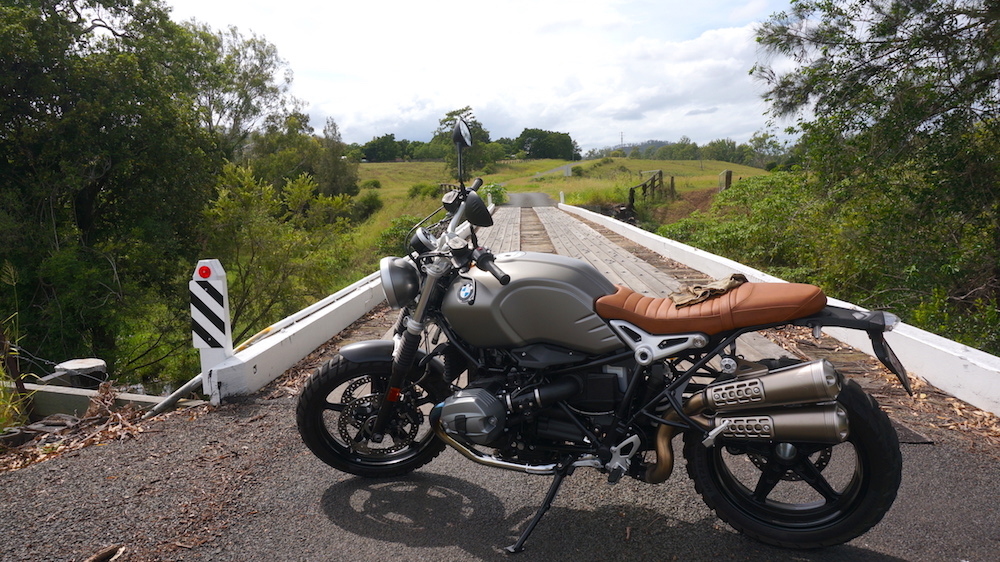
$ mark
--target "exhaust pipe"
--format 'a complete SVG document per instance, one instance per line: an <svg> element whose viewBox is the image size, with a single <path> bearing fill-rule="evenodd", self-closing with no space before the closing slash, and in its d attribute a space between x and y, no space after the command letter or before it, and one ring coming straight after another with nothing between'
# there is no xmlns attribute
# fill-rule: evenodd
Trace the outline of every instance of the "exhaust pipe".
<svg viewBox="0 0 1000 562"><path fill-rule="evenodd" d="M740 379L711 386L691 397L684 407L684 413L707 432L725 426L721 431L721 436L732 439L821 442L835 444L847 439L848 423L846 411L838 404L789 409L776 406L804 405L835 400L842 386L842 377L827 360L818 360L777 370L761 376ZM673 469L674 459L671 441L681 428L664 424L657 431L655 445L657 461L646 470L645 482L660 483L668 479ZM677 411L672 411L664 419L678 423L681 419ZM707 411L717 412L713 419L702 416Z"/></svg>

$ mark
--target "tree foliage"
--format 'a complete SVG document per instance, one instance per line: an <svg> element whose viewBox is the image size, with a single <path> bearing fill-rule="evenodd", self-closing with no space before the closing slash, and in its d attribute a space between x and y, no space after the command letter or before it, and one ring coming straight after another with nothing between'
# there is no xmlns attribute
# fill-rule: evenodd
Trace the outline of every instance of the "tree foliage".
<svg viewBox="0 0 1000 562"><path fill-rule="evenodd" d="M316 181L318 193L329 195L357 195L359 191L357 164L344 158L346 145L342 142L335 122L328 120L322 137L315 136L309 122L309 116L297 111L287 114L276 114L269 117L263 127L251 133L243 156L238 162L248 165L252 163L253 172L259 179L280 187L305 173Z"/></svg>
<svg viewBox="0 0 1000 562"><path fill-rule="evenodd" d="M580 150L568 133L555 132L532 128L525 128L513 144L517 152L523 151L527 158L540 159L544 158L568 160L580 160Z"/></svg>
<svg viewBox="0 0 1000 562"><path fill-rule="evenodd" d="M339 252L343 245L337 239L346 233L351 210L349 199L343 196L329 197L318 193L318 186L310 175L304 173L286 183L282 189L259 179L251 168L229 164L220 176L217 197L205 210L205 225L212 225L204 234L208 244L226 268L230 283L230 298L234 340L240 340L324 296L329 290L332 274L346 259Z"/></svg>
<svg viewBox="0 0 1000 562"><path fill-rule="evenodd" d="M457 161L457 152L451 141L451 134L458 119L464 119L471 130L473 143L471 147L463 151L463 164L465 168L465 173L469 174L496 160L489 160L491 152L488 148L491 143L490 134L475 117L470 105L462 108L448 112L440 121L431 143L441 145L446 143L452 148L446 153L445 161L448 172L454 178L458 178Z"/></svg>
<svg viewBox="0 0 1000 562"><path fill-rule="evenodd" d="M926 323L928 328L957 330L946 335L1000 353L1000 328L989 323L1000 307L1000 132L1000 6L988 0L799 0L758 27L758 40L768 53L792 59L794 65L760 63L752 72L766 82L773 116L796 116L802 171L792 178L782 176L743 183L721 196L710 215L666 229L672 235L700 242L736 259L742 258L823 285L832 294L871 307L891 307ZM773 139L763 135L755 139L757 154L779 151ZM795 201L789 209L781 201Z"/></svg>
<svg viewBox="0 0 1000 562"><path fill-rule="evenodd" d="M245 38L234 29L217 33L198 23L174 24L161 2L129 0L26 0L0 5L0 216L0 260L17 272L18 287L4 286L0 292L0 310L17 311L24 345L37 355L59 361L84 355L104 358L115 373L159 373L192 365L186 279L197 258L224 255L237 273L252 263L274 271L252 271L253 275L285 274L269 298L289 297L289 307L316 296L326 278L319 271L337 264L334 255L316 245L337 246L331 236L342 236L344 221L361 219L379 205L377 194L355 201L348 196L357 192L357 170L342 158L344 147L332 120L317 138L286 92L288 77L274 47L259 37ZM241 322L261 321L287 304L260 299L254 310L241 311ZM238 203L235 194L247 192L250 185L260 187L259 201ZM224 167L228 158L243 162L243 168ZM247 171L252 181L233 170ZM257 215L235 217L236 211Z"/></svg>
<svg viewBox="0 0 1000 562"><path fill-rule="evenodd" d="M279 57L275 46L264 39L255 35L244 37L236 27L230 27L224 31L216 31L204 24L192 21L184 24L189 33L185 35L195 56L188 58L184 74L189 80L187 90L193 92L203 127L216 138L223 156L231 161L239 156L253 130L270 115L284 113L291 102L287 95L291 77L284 60Z"/></svg>
<svg viewBox="0 0 1000 562"><path fill-rule="evenodd" d="M375 138L365 144L363 148L365 159L369 162L386 162L393 161L401 157L403 149L395 139L395 134L388 134Z"/></svg>
<svg viewBox="0 0 1000 562"><path fill-rule="evenodd" d="M0 160L5 161L0 216L4 258L14 264L29 287L9 309L22 311L22 326L59 358L101 351L114 362L121 303L154 287L166 294L176 293L169 283L173 258L194 248L195 217L209 197L198 187L207 183L217 161L211 136L198 126L193 107L181 97L185 76L167 61L187 58L183 30L168 20L160 6L139 2L26 2L0 8L0 66Z"/></svg>

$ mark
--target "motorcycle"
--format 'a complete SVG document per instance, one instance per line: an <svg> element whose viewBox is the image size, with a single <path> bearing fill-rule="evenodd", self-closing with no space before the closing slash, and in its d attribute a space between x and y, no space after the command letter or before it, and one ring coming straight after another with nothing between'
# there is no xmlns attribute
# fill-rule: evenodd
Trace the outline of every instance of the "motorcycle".
<svg viewBox="0 0 1000 562"><path fill-rule="evenodd" d="M475 229L493 225L489 208L477 192L481 179L466 187L462 179L462 153L472 142L468 126L459 119L453 134L458 156L459 186L442 197L445 219L425 228L432 215L413 228L407 255L380 260L381 283L390 306L400 311L390 339L349 344L310 376L296 408L298 430L306 446L329 466L364 478L399 477L427 464L449 445L471 461L495 468L554 477L541 506L508 553L519 552L552 503L564 479L582 466L599 470L612 485L627 476L654 485L669 479L674 467L673 437L681 435L688 474L705 503L733 528L764 543L791 548L814 548L840 544L861 535L880 521L895 499L901 476L901 455L895 430L874 399L852 381L845 380L828 361L746 360L737 351L737 338L746 333L784 325L811 327L817 337L824 327L853 328L868 333L876 355L910 392L907 374L883 336L899 322L889 312L864 312L831 306L818 286L788 283L745 283L699 303L680 308L669 298L652 298L611 283L591 265L569 257L522 251L496 255L478 244Z"/></svg>

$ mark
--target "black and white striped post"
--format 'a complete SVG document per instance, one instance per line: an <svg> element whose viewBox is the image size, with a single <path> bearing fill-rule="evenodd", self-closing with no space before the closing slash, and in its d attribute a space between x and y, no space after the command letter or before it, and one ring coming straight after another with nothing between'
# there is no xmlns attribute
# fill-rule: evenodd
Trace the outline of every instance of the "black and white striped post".
<svg viewBox="0 0 1000 562"><path fill-rule="evenodd" d="M191 301L192 326L194 347L199 348L202 373L203 392L210 397L212 404L219 404L221 400L220 385L214 369L233 355L233 348L226 274L218 259L206 259L198 262L189 285Z"/></svg>

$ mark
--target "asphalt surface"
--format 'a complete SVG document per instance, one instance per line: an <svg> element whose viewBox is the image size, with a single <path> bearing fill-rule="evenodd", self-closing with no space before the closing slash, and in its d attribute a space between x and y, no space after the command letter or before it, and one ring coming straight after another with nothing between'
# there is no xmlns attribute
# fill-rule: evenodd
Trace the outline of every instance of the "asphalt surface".
<svg viewBox="0 0 1000 562"><path fill-rule="evenodd" d="M139 438L92 447L0 476L0 498L8 539L0 543L0 560L83 560L111 544L125 547L124 560L272 561L277 560L506 560L502 548L514 542L545 495L550 479L479 466L448 450L429 465L404 478L390 481L358 479L323 465L301 444L294 423L295 397L282 390L267 389L253 397L209 411L179 412L147 424ZM613 487L595 470L581 469L565 481L562 491L517 560L917 560L996 561L1000 537L1000 467L995 450L970 448L969 441L943 430L928 444L903 444L903 481L895 504L880 524L849 544L816 551L791 551L769 547L744 538L713 516L695 492L680 455L672 479L655 487L626 479Z"/></svg>
<svg viewBox="0 0 1000 562"><path fill-rule="evenodd" d="M517 207L536 207L555 206L556 202L547 194L536 192L528 193L509 193L507 205Z"/></svg>

